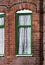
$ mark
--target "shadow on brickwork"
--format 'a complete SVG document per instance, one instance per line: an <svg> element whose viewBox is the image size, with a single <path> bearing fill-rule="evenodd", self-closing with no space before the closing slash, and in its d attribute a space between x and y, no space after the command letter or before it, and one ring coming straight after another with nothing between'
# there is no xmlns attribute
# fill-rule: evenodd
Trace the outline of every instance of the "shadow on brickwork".
<svg viewBox="0 0 45 65"><path fill-rule="evenodd" d="M43 0L40 0L40 65L43 65L43 59L44 61L43 52Z"/></svg>

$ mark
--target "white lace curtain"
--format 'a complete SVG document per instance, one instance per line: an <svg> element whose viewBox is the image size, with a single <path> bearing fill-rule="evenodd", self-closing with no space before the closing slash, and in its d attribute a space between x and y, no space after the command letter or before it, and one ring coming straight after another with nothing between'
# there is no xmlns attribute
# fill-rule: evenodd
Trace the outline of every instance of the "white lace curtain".
<svg viewBox="0 0 45 65"><path fill-rule="evenodd" d="M19 30L19 54L30 54L31 52L31 27L20 27ZM31 16L29 15L20 15L19 18L19 25L23 25L23 26L27 25L31 25Z"/></svg>
<svg viewBox="0 0 45 65"><path fill-rule="evenodd" d="M0 17L0 25L4 25L4 17Z"/></svg>
<svg viewBox="0 0 45 65"><path fill-rule="evenodd" d="M0 28L0 55L4 54L4 28ZM0 17L0 26L4 25L4 17Z"/></svg>

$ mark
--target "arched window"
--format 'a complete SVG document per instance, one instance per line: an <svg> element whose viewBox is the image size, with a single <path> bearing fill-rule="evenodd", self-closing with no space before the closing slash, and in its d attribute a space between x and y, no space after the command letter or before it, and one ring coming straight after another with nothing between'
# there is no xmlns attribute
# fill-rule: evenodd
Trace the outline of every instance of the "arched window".
<svg viewBox="0 0 45 65"><path fill-rule="evenodd" d="M28 10L24 10L26 9L18 11L16 13L16 56L32 56L32 11Z"/></svg>

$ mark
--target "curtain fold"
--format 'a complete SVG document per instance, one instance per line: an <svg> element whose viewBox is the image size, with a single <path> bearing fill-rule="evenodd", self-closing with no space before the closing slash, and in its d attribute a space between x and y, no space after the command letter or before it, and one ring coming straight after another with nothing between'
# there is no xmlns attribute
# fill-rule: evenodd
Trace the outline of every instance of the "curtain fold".
<svg viewBox="0 0 45 65"><path fill-rule="evenodd" d="M29 27L20 27L19 30L19 54L30 54L31 44L30 45L31 41L31 28ZM20 15L19 18L19 25L25 25L23 26L27 25L31 25L30 16L31 15Z"/></svg>
<svg viewBox="0 0 45 65"><path fill-rule="evenodd" d="M4 54L4 28L2 27L4 24L4 17L0 17L0 27L1 25L0 32L0 54Z"/></svg>
<svg viewBox="0 0 45 65"><path fill-rule="evenodd" d="M0 31L0 54L4 54L4 28L1 28Z"/></svg>

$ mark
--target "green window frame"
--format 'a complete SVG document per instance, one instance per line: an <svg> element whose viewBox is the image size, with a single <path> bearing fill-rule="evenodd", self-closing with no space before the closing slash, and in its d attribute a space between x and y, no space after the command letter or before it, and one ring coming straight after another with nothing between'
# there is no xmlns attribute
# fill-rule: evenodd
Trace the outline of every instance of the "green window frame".
<svg viewBox="0 0 45 65"><path fill-rule="evenodd" d="M32 13L16 13L16 56L32 56L32 17ZM27 27L31 28L31 44L30 42L31 46L31 51L30 49L31 53L31 54L20 54L18 53L19 47L19 33L18 29L22 27L23 28L27 28ZM19 19L20 14L21 15L30 15L31 17L31 25L18 25Z"/></svg>
<svg viewBox="0 0 45 65"><path fill-rule="evenodd" d="M5 19L5 13L0 12L0 18L4 18L3 24L0 24L0 29L4 29L4 25L5 21L4 23ZM4 55L3 51L1 54L0 52L0 56L4 56ZM4 47L3 50L4 52ZM0 42L0 44L1 44L1 43Z"/></svg>

